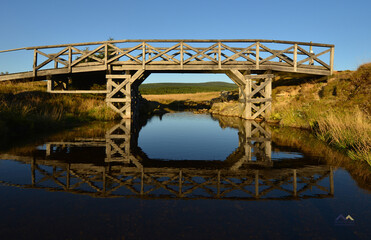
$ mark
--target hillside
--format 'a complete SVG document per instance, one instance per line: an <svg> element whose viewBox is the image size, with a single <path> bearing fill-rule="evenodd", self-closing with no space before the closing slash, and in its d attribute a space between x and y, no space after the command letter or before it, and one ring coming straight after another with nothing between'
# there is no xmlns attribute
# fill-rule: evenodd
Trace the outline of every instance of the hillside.
<svg viewBox="0 0 371 240"><path fill-rule="evenodd" d="M187 93L210 92L230 91L237 89L237 85L232 83L222 82L207 82L203 83L152 83L144 84L140 85L139 89L141 94L145 95L162 94L168 94Z"/></svg>

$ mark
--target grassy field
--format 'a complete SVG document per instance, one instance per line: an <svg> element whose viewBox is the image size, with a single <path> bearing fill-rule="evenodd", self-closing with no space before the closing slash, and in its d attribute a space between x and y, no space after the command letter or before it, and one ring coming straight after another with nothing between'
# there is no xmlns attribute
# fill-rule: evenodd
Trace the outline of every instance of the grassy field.
<svg viewBox="0 0 371 240"><path fill-rule="evenodd" d="M208 82L204 83L156 83L142 84L139 88L142 95L151 95L168 94L189 93L212 92L229 91L237 89L237 85L231 83L221 82Z"/></svg>
<svg viewBox="0 0 371 240"><path fill-rule="evenodd" d="M150 101L156 101L164 104L168 104L174 101L192 101L197 102L208 101L212 99L220 96L220 92L202 92L200 93L186 93L172 94L146 95L142 95L144 98Z"/></svg>

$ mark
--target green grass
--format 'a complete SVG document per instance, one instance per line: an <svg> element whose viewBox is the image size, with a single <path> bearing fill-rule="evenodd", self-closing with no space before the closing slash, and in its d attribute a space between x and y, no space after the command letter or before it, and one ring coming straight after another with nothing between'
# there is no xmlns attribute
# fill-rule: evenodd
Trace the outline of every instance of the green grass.
<svg viewBox="0 0 371 240"><path fill-rule="evenodd" d="M235 84L223 82L207 82L205 83L156 83L142 84L139 88L141 94L146 95L168 94L187 93L210 92L225 91L229 91L237 89L237 87Z"/></svg>

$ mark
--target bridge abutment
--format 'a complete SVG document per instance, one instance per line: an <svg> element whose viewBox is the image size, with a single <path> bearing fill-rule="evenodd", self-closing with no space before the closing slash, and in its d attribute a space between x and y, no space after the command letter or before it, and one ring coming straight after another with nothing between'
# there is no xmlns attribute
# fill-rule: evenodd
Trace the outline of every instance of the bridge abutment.
<svg viewBox="0 0 371 240"><path fill-rule="evenodd" d="M107 88L106 101L108 106L116 112L123 118L131 118L132 116L133 103L135 104L139 95L138 87L139 85L134 83L138 80L142 80L145 76L143 70L132 71L126 71L125 74L106 74L107 82Z"/></svg>

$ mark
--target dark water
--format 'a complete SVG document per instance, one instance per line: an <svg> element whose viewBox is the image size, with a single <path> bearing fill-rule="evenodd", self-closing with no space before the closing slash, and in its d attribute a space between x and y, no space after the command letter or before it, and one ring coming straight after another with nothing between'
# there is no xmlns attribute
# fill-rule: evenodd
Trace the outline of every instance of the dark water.
<svg viewBox="0 0 371 240"><path fill-rule="evenodd" d="M337 163L340 157L330 155L311 141L307 147L313 151L298 148L284 139L290 135L270 128L264 124L228 118L213 119L210 115L196 115L189 113L173 113L143 121L124 121L105 128L90 127L71 131L51 137L46 143L14 149L1 155L0 166L0 239L370 239L371 198L368 178L357 176L369 174L368 169L348 170ZM298 140L304 137L290 137Z"/></svg>

